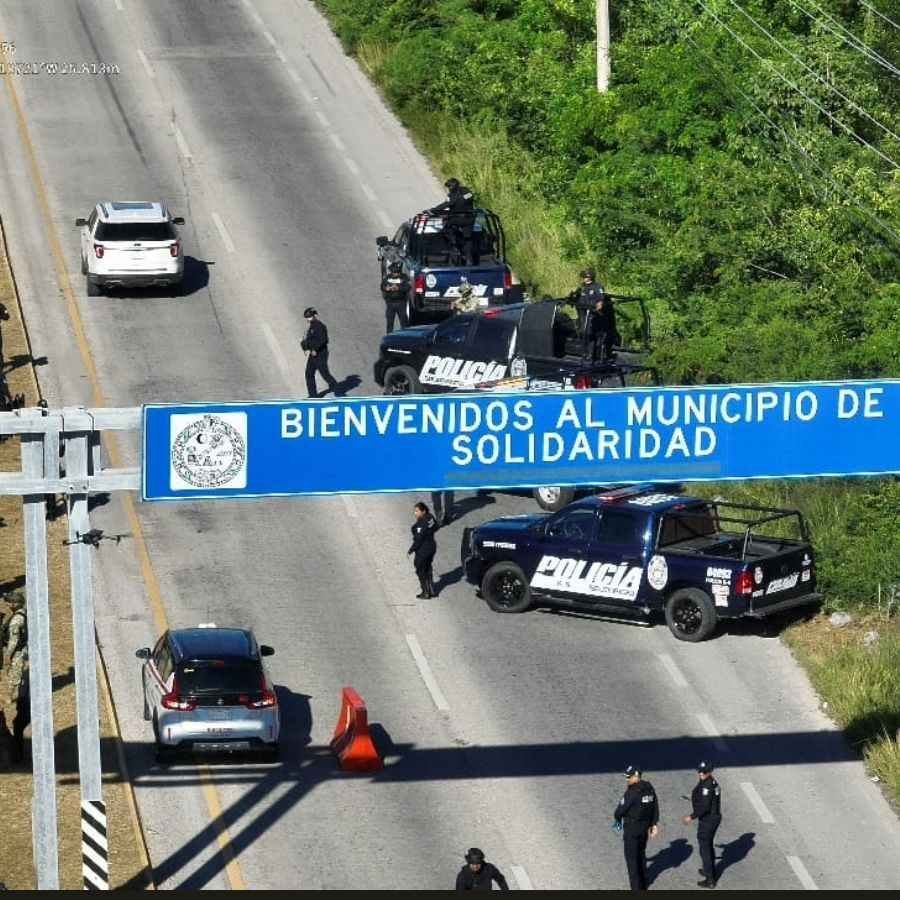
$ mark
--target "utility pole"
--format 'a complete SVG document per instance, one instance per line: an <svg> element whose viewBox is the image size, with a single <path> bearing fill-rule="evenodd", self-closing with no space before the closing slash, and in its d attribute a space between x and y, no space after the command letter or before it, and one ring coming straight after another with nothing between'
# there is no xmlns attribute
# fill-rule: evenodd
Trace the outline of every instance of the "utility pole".
<svg viewBox="0 0 900 900"><path fill-rule="evenodd" d="M603 93L608 90L610 77L610 40L609 17L609 0L596 0L596 33L597 55L597 91Z"/></svg>

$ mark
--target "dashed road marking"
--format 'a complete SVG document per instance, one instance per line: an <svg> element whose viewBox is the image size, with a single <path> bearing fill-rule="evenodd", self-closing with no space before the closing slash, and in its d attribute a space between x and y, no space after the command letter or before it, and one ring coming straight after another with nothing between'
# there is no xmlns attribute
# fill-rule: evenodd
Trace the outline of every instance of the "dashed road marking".
<svg viewBox="0 0 900 900"><path fill-rule="evenodd" d="M287 63L287 59L285 55L280 48L276 48L275 54L279 61L286 64Z"/></svg>
<svg viewBox="0 0 900 900"><path fill-rule="evenodd" d="M393 228L394 224L391 218L387 214L384 210L380 209L377 212L379 219L384 226L389 229Z"/></svg>
<svg viewBox="0 0 900 900"><path fill-rule="evenodd" d="M263 334L275 360L286 380L289 387L292 385L292 373L290 365L271 327L267 322L263 321L261 324Z"/></svg>
<svg viewBox="0 0 900 900"><path fill-rule="evenodd" d="M786 858L796 876L805 890L818 890L819 888L809 873L802 861L797 856L787 856Z"/></svg>
<svg viewBox="0 0 900 900"><path fill-rule="evenodd" d="M347 156L344 156L344 161L347 167L351 172L354 176L358 178L360 174L360 170L359 168L353 159Z"/></svg>
<svg viewBox="0 0 900 900"><path fill-rule="evenodd" d="M264 26L263 20L259 14L249 1L250 0L243 0L244 4L247 9L250 16L260 27Z"/></svg>
<svg viewBox="0 0 900 900"><path fill-rule="evenodd" d="M222 219L216 212L212 212L211 216L214 223L226 248L227 252L231 253L235 253L235 246Z"/></svg>
<svg viewBox="0 0 900 900"><path fill-rule="evenodd" d="M262 33L265 40L270 43L270 46L277 47L277 42L275 38L269 30L264 29Z"/></svg>
<svg viewBox="0 0 900 900"><path fill-rule="evenodd" d="M520 890L534 890L533 885L524 867L514 864L511 866L513 875Z"/></svg>
<svg viewBox="0 0 900 900"><path fill-rule="evenodd" d="M676 686L683 688L688 687L688 682L676 664L672 657L667 654L658 654L658 658L669 673Z"/></svg>
<svg viewBox="0 0 900 900"><path fill-rule="evenodd" d="M367 198L371 203L376 203L377 199L376 195L372 189L368 185L361 181L360 186L363 192Z"/></svg>
<svg viewBox="0 0 900 900"><path fill-rule="evenodd" d="M174 133L177 145L182 156L186 159L192 159L192 155L185 139L179 127L175 124L174 129Z"/></svg>
<svg viewBox="0 0 900 900"><path fill-rule="evenodd" d="M332 142L338 150L343 153L346 149L344 144L340 137L334 132L330 132L329 137Z"/></svg>
<svg viewBox="0 0 900 900"><path fill-rule="evenodd" d="M325 114L320 110L316 110L315 113L321 124L326 128L330 128L330 122Z"/></svg>
<svg viewBox="0 0 900 900"><path fill-rule="evenodd" d="M142 49L138 48L137 50L137 54L147 74L152 79L156 77L149 60Z"/></svg>
<svg viewBox="0 0 900 900"><path fill-rule="evenodd" d="M407 633L406 640L420 674L429 692L436 707L439 711L448 712L450 707L437 682L415 635Z"/></svg>
<svg viewBox="0 0 900 900"><path fill-rule="evenodd" d="M123 0L114 0L115 6L117 10L117 11L122 12L124 11L124 7L122 1Z"/></svg>
<svg viewBox="0 0 900 900"><path fill-rule="evenodd" d="M714 747L720 752L724 753L728 752L729 748L726 742L714 724L711 718L706 714L697 714L696 717L704 731L712 739Z"/></svg>
<svg viewBox="0 0 900 900"><path fill-rule="evenodd" d="M751 782L742 782L741 787L744 793L764 824L774 824L775 820Z"/></svg>

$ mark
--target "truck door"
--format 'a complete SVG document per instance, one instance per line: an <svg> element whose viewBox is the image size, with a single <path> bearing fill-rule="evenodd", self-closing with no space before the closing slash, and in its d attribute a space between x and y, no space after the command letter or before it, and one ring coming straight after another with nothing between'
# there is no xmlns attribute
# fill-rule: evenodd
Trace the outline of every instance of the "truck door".
<svg viewBox="0 0 900 900"><path fill-rule="evenodd" d="M647 525L647 515L631 510L608 508L602 510L593 555L605 568L596 572L595 579L598 585L597 596L602 598L604 603L613 603L629 607L637 606L644 567L645 530Z"/></svg>
<svg viewBox="0 0 900 900"><path fill-rule="evenodd" d="M587 576L592 566L597 516L594 507L571 507L563 510L548 521L544 533L535 544L539 554L537 565L531 580L531 586L533 590L584 603L592 598Z"/></svg>
<svg viewBox="0 0 900 900"><path fill-rule="evenodd" d="M419 375L420 382L424 385L461 390L470 389L481 382L495 380L503 376L494 374L499 370L506 371L506 365L499 367L484 358L484 353L472 337L479 317L470 314L461 314L447 320L436 328L433 342L429 348Z"/></svg>

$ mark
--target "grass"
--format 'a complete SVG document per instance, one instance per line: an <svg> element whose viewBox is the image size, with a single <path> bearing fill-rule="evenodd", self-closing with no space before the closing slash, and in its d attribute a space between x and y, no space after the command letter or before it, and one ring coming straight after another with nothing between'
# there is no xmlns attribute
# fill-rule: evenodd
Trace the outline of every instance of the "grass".
<svg viewBox="0 0 900 900"><path fill-rule="evenodd" d="M78 765L72 624L68 570L67 523L63 516L48 523L48 574L50 601L53 695L59 836L60 885L64 889L81 890L80 788L77 778ZM110 880L112 887L139 889L145 886L146 854L131 811L127 785L122 783L115 747L116 732L102 697L99 704L104 791L109 827ZM4 755L0 753L0 880L11 890L34 889L31 824L32 778L28 735L26 731L26 763L10 768ZM36 406L39 396L27 338L0 234L0 298L11 317L1 323L3 375L11 395L24 394L26 406ZM23 502L17 497L0 497L0 593L24 585ZM20 471L19 439L0 441L0 472ZM10 726L15 712L8 699L5 669L0 675L0 706ZM4 601L0 601L4 616L10 612Z"/></svg>

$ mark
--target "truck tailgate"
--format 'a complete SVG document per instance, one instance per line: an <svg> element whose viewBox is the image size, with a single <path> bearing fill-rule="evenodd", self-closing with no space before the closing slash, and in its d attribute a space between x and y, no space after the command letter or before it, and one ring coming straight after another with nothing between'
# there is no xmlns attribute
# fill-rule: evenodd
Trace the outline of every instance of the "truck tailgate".
<svg viewBox="0 0 900 900"><path fill-rule="evenodd" d="M771 606L782 605L791 600L815 592L815 576L812 549L806 543L797 545L761 556L752 563L750 570L753 574L754 588L751 598L750 611L758 613Z"/></svg>
<svg viewBox="0 0 900 900"><path fill-rule="evenodd" d="M459 296L464 277L471 286L480 306L502 303L505 295L504 284L506 272L506 266L490 266L436 269L423 269L421 274L425 277L424 299L426 303L444 300L448 303Z"/></svg>

